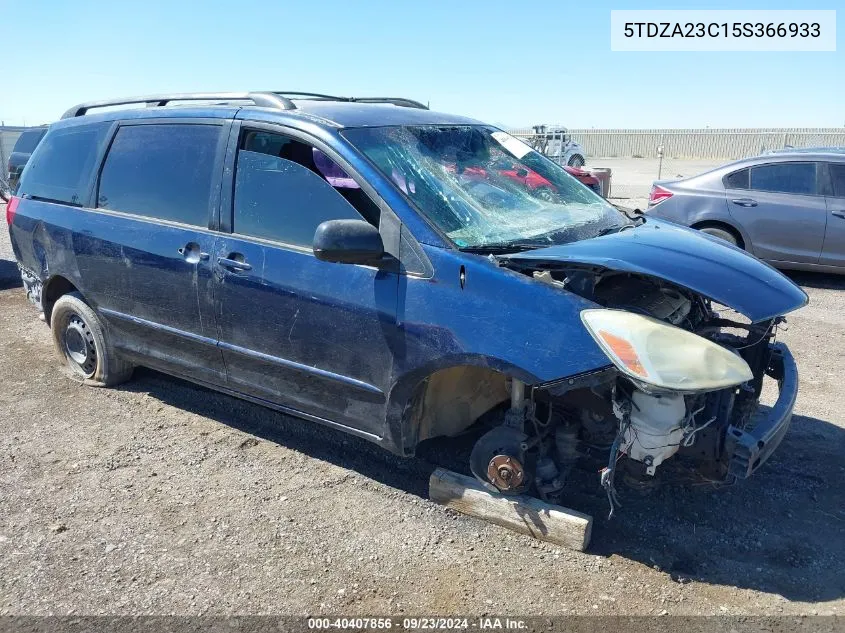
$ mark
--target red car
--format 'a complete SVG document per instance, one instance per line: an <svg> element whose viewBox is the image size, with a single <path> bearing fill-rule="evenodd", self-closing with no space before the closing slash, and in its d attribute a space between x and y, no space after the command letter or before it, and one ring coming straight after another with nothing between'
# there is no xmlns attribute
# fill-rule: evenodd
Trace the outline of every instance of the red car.
<svg viewBox="0 0 845 633"><path fill-rule="evenodd" d="M580 168L566 165L562 167L571 175L600 195L601 195L601 186L598 178L597 178L589 172Z"/></svg>
<svg viewBox="0 0 845 633"><path fill-rule="evenodd" d="M502 176L525 185L528 189L542 194L543 190L547 190L550 195L556 191L553 184L538 173L523 167L517 167L513 165L500 164L497 173ZM562 168L582 183L601 196L601 188L598 178L580 168L566 165ZM469 167L464 170L464 173L476 175L487 178L487 173L482 167Z"/></svg>

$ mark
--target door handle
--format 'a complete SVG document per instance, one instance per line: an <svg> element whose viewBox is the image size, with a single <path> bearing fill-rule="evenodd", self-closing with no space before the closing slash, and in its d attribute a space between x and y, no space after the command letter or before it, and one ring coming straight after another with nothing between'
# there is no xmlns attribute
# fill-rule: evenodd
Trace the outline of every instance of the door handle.
<svg viewBox="0 0 845 633"><path fill-rule="evenodd" d="M739 206L744 207L756 207L758 203L754 200L750 198L740 198L731 200L731 202Z"/></svg>
<svg viewBox="0 0 845 633"><path fill-rule="evenodd" d="M205 261L209 259L209 254L201 251L199 244L195 242L190 242L184 246L178 249L177 252L189 263L196 263L200 261Z"/></svg>
<svg viewBox="0 0 845 633"><path fill-rule="evenodd" d="M245 262L229 257L225 258L220 256L217 260L218 265L231 270L242 271L248 271L252 269L251 265Z"/></svg>
<svg viewBox="0 0 845 633"><path fill-rule="evenodd" d="M845 210L835 210L831 212L833 213L831 214L839 218L845 219Z"/></svg>

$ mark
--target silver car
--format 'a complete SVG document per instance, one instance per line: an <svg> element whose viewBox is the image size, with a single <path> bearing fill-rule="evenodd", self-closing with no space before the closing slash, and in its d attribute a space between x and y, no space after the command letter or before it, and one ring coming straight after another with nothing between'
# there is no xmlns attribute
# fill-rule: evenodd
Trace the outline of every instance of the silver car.
<svg viewBox="0 0 845 633"><path fill-rule="evenodd" d="M748 251L778 268L845 273L845 154L832 152L783 152L741 160L690 178L674 181L655 181L649 201L649 214L689 226L720 238Z"/></svg>

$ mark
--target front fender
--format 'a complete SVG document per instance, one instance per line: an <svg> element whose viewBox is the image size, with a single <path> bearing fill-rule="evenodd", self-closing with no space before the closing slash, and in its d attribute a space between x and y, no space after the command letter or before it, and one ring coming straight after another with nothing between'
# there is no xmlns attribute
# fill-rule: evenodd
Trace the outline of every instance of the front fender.
<svg viewBox="0 0 845 633"><path fill-rule="evenodd" d="M532 276L510 270L491 258L450 250L424 247L436 272L431 279L405 278L400 282L397 318L402 325L405 347L398 376L444 358L478 358L497 365L504 371L522 373L527 383L545 382L605 366L608 359L584 327L579 314L585 309L596 308L596 304L575 294L536 280Z"/></svg>
<svg viewBox="0 0 845 633"><path fill-rule="evenodd" d="M435 271L430 279L408 276L400 277L397 319L402 334L401 346L394 355L393 385L388 398L387 423L394 441L403 437L402 424L403 414L416 386L428 376L444 368L465 365L481 367L518 379L530 385L545 383L608 366L608 360L581 323L580 311L597 305L576 295L500 266L490 258L423 245Z"/></svg>

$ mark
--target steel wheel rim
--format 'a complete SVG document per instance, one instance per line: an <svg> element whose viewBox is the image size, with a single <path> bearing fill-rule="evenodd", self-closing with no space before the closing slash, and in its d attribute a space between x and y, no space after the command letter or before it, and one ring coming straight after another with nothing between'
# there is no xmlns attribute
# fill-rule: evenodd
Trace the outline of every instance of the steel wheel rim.
<svg viewBox="0 0 845 633"><path fill-rule="evenodd" d="M87 379L94 375L97 364L97 352L93 334L83 319L78 315L74 313L68 319L62 335L63 348L68 359Z"/></svg>

